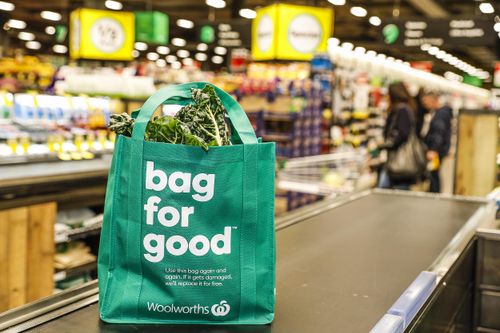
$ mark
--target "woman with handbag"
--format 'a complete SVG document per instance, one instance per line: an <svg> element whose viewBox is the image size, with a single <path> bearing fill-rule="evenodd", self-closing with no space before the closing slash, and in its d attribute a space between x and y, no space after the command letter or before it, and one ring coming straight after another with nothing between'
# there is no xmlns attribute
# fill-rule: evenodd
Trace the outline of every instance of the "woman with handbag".
<svg viewBox="0 0 500 333"><path fill-rule="evenodd" d="M425 170L426 165L425 154L425 148L423 144L416 133L416 109L415 102L405 86L402 82L396 82L389 85L389 95L390 103L389 112L384 132L385 143L379 148L387 150L387 161L382 170L379 181L379 187L392 189L409 190L411 185L415 183Z"/></svg>

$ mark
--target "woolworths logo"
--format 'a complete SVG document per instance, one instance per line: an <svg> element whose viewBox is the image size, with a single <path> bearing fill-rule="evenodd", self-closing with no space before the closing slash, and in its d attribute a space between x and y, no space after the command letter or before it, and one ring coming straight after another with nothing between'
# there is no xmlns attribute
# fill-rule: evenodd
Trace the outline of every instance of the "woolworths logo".
<svg viewBox="0 0 500 333"><path fill-rule="evenodd" d="M229 313L230 309L230 307L225 300L224 300L219 303L220 304L215 304L211 307L211 311L214 316L225 316Z"/></svg>
<svg viewBox="0 0 500 333"><path fill-rule="evenodd" d="M163 313L174 314L176 313L181 314L198 314L207 315L211 314L217 317L224 317L229 313L231 308L227 301L223 300L222 301L211 306L204 306L199 304L188 306L181 306L173 304L162 304L147 302L147 307L148 311Z"/></svg>

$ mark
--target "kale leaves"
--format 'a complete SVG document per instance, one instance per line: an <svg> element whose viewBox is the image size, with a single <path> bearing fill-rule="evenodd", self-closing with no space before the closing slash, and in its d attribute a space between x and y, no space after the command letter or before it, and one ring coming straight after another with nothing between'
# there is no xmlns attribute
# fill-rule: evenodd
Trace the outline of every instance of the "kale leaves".
<svg viewBox="0 0 500 333"><path fill-rule="evenodd" d="M174 117L170 116L156 117L149 122L146 129L145 138L146 141L161 142L176 144L184 144L202 147L205 151L210 146L215 146L230 145L229 131L225 119L225 109L216 93L215 89L211 85L207 85L202 89L192 89L191 92L193 102L181 108ZM126 113L111 116L110 130L122 135L131 136L132 131L134 124L134 120Z"/></svg>

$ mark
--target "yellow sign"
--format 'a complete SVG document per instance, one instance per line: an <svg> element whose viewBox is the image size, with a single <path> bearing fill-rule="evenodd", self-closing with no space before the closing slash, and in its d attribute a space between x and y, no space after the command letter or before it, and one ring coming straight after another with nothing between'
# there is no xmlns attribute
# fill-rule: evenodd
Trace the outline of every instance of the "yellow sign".
<svg viewBox="0 0 500 333"><path fill-rule="evenodd" d="M132 54L135 33L134 26L134 17L133 13L127 12L117 12L82 8L72 12L70 16L70 56L75 59L80 58L106 60L133 60Z"/></svg>
<svg viewBox="0 0 500 333"><path fill-rule="evenodd" d="M328 8L323 8L282 4L275 4L257 10L257 17L253 20L252 27L252 55L255 60L268 60L272 59L293 60L310 60L317 53L327 51L327 40L332 35L333 19L333 11Z"/></svg>

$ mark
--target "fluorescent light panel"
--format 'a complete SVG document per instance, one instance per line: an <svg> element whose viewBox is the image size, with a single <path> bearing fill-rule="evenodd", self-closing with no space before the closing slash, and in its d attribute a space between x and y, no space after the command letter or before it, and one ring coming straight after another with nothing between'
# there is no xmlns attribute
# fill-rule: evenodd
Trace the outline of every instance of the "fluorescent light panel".
<svg viewBox="0 0 500 333"><path fill-rule="evenodd" d="M42 18L47 20L54 21L59 21L62 19L62 15L59 13L51 11L42 11L40 14Z"/></svg>
<svg viewBox="0 0 500 333"><path fill-rule="evenodd" d="M365 17L367 14L367 10L364 8L360 6L353 6L355 7L351 7L350 11L352 15L356 16L357 17Z"/></svg>
<svg viewBox="0 0 500 333"><path fill-rule="evenodd" d="M225 7L226 6L226 2L223 0L206 0L206 3L208 6L220 9Z"/></svg>
<svg viewBox="0 0 500 333"><path fill-rule="evenodd" d="M13 3L2 1L0 1L0 10L5 11L13 11L15 9L15 5Z"/></svg>
<svg viewBox="0 0 500 333"><path fill-rule="evenodd" d="M239 15L244 18L248 19L252 19L256 18L256 11L253 10L248 8L244 8L239 10Z"/></svg>
<svg viewBox="0 0 500 333"><path fill-rule="evenodd" d="M178 19L176 22L177 26L178 26L182 28L188 29L192 29L194 26L194 22L186 19Z"/></svg>

